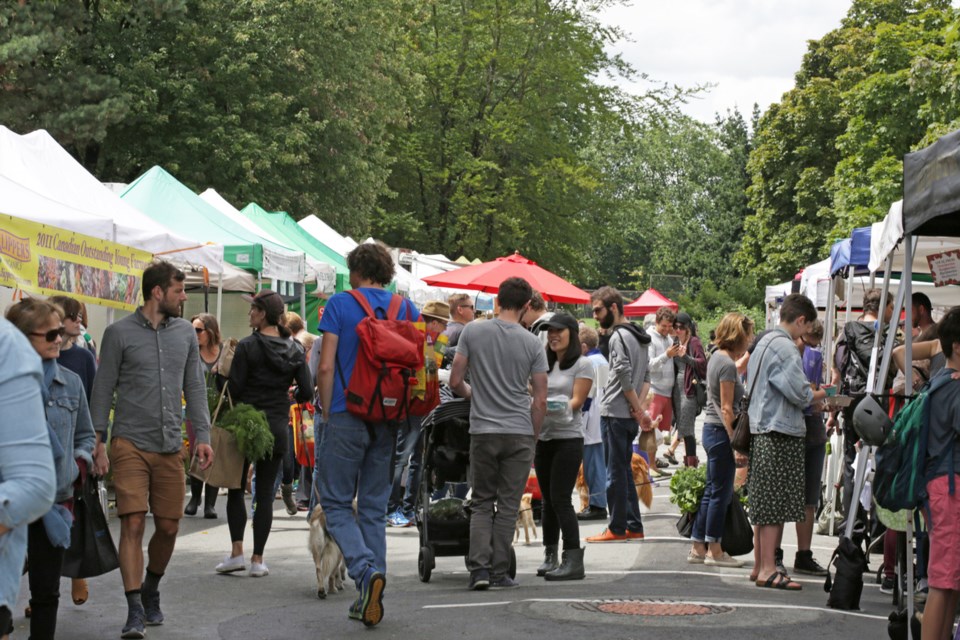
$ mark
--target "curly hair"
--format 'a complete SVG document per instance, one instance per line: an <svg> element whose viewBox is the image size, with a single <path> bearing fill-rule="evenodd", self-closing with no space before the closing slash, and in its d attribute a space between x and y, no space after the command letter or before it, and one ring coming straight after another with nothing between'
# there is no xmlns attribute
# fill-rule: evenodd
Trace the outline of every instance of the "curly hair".
<svg viewBox="0 0 960 640"><path fill-rule="evenodd" d="M382 286L386 286L393 280L395 273L395 265L387 247L379 242L370 242L360 244L347 255L346 261L350 273L358 275L362 279L373 282Z"/></svg>

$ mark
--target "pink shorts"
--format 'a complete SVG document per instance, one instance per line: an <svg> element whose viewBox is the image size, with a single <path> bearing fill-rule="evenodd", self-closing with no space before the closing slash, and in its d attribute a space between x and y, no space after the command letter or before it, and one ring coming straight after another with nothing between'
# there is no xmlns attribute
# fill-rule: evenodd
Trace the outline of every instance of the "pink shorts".
<svg viewBox="0 0 960 640"><path fill-rule="evenodd" d="M654 421L658 415L663 416L658 427L660 431L670 431L672 424L672 410L673 412L672 398L668 396L664 396L655 394L650 406L649 414Z"/></svg>
<svg viewBox="0 0 960 640"><path fill-rule="evenodd" d="M945 475L933 479L926 485L929 497L930 518L928 522L930 551L929 555L928 582L930 587L946 590L960 591L960 473L955 476L955 492L953 496L949 495L949 476Z"/></svg>

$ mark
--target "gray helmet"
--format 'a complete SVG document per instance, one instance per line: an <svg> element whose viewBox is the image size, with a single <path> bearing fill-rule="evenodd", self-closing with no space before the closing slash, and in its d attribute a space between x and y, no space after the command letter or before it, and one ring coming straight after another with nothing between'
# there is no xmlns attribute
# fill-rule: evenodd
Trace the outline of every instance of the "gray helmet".
<svg viewBox="0 0 960 640"><path fill-rule="evenodd" d="M874 396L866 395L858 404L854 411L852 420L854 429L864 443L871 446L879 446L883 444L893 427L893 423L883 408Z"/></svg>

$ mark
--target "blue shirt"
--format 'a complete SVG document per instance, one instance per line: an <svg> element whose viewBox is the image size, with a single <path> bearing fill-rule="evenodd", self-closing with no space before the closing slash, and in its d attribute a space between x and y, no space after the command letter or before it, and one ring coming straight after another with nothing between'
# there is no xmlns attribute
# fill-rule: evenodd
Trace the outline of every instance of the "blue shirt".
<svg viewBox="0 0 960 640"><path fill-rule="evenodd" d="M16 603L27 544L27 525L45 514L53 504L56 482L53 460L41 396L42 375L41 360L24 335L5 319L0 318L0 385L0 454L0 523L11 530L0 537L0 605L13 609Z"/></svg>
<svg viewBox="0 0 960 640"><path fill-rule="evenodd" d="M818 385L822 384L823 362L823 355L821 351L807 346L804 350L802 358L802 365L807 380ZM808 406L804 411L804 415L813 415L813 406Z"/></svg>
<svg viewBox="0 0 960 640"><path fill-rule="evenodd" d="M331 408L323 408L325 417L335 413L347 411L343 382L349 383L357 355L359 343L355 329L359 323L367 314L351 294L343 292L331 297L325 306L319 326L320 331L338 336ZM377 316L384 319L394 293L384 289L363 287L358 289L367 299ZM405 300L398 314L398 319L416 321L421 319L419 312L410 300Z"/></svg>
<svg viewBox="0 0 960 640"><path fill-rule="evenodd" d="M928 479L951 473L960 473L960 381L950 381L936 391L930 399L930 416L925 473ZM956 372L952 369L946 368L936 375L949 376ZM953 459L951 460L950 452L953 448Z"/></svg>

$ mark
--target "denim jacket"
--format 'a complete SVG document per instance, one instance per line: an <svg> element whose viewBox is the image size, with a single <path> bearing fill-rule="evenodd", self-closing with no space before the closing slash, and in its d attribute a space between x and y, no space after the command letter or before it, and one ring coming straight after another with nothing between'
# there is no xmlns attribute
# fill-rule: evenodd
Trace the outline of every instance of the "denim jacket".
<svg viewBox="0 0 960 640"><path fill-rule="evenodd" d="M0 605L13 609L17 599L27 543L27 524L40 517L50 509L55 493L55 474L41 396L42 375L40 358L20 331L5 319L0 318L0 419L0 523L11 530L0 536Z"/></svg>
<svg viewBox="0 0 960 640"><path fill-rule="evenodd" d="M778 327L763 337L754 350L749 362L747 391L753 388L749 409L751 433L762 434L774 431L790 436L804 437L806 431L803 410L813 402L813 393L802 367L802 359L794 341L784 329Z"/></svg>
<svg viewBox="0 0 960 640"><path fill-rule="evenodd" d="M80 458L87 462L88 468L92 468L92 454L96 438L82 381L78 375L67 369L55 364L57 368L50 390L49 398L46 402L45 411L48 423L59 439L64 455L56 469L57 487L55 502L62 502L73 497L73 484L80 472L75 459Z"/></svg>

